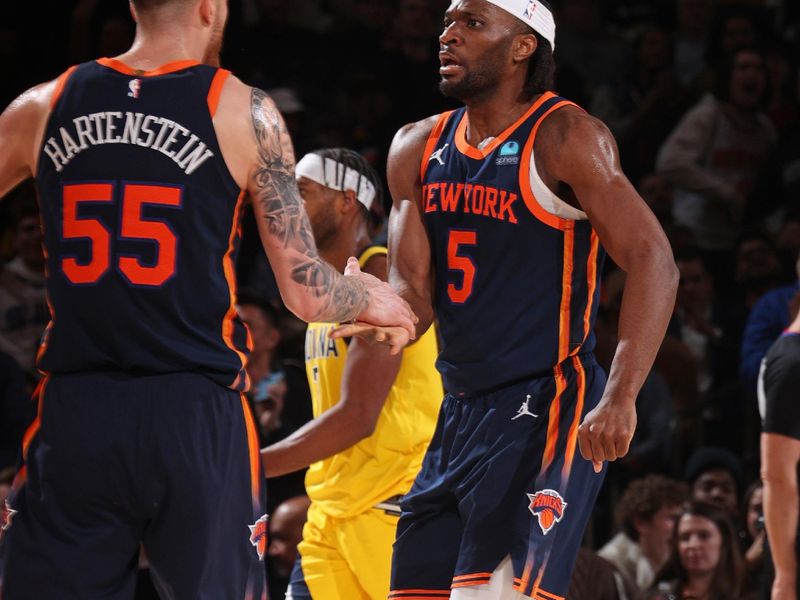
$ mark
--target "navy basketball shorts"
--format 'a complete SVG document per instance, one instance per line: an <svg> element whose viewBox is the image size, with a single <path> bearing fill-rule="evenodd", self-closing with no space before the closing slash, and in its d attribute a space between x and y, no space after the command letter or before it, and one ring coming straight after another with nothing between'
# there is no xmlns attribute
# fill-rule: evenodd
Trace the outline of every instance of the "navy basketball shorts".
<svg viewBox="0 0 800 600"><path fill-rule="evenodd" d="M506 557L510 557L514 573L513 589L529 597L541 600L564 600L572 569L591 512L606 471L596 474L590 461L581 458L576 434L583 417L599 403L607 377L591 356L569 358L547 376L515 384L495 392L471 396L446 395L432 442L410 493L404 499L394 547L390 600L449 597L450 589L487 584L496 568Z"/></svg>
<svg viewBox="0 0 800 600"><path fill-rule="evenodd" d="M140 549L142 544L157 588L162 599L266 599L265 572L261 559L266 545L266 521L257 438L252 418L242 396L198 374L176 374L133 377L119 373L55 375L45 380L39 392L39 416L23 441L24 465L15 482L9 501L11 519L2 539L4 600L28 600L86 598L133 599Z"/></svg>

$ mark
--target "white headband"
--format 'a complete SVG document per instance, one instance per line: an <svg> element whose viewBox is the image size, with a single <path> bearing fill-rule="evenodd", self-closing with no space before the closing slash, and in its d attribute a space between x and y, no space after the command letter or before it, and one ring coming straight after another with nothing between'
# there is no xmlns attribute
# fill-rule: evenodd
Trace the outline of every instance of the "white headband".
<svg viewBox="0 0 800 600"><path fill-rule="evenodd" d="M351 168L330 158L324 158L314 153L308 153L296 165L296 177L304 177L326 187L339 191L352 190L358 199L369 211L376 196L376 190L374 185L366 176ZM344 177L341 176L344 170Z"/></svg>
<svg viewBox="0 0 800 600"><path fill-rule="evenodd" d="M555 22L551 11L543 2L536 0L486 0L513 15L531 27L544 38L549 41L552 50L555 50L555 32L556 34Z"/></svg>

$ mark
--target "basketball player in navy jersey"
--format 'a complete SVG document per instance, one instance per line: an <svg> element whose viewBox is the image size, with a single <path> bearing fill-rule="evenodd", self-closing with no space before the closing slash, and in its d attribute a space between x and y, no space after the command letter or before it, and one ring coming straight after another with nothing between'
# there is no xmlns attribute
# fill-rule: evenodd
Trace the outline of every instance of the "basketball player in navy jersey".
<svg viewBox="0 0 800 600"><path fill-rule="evenodd" d="M390 224L390 280L420 317L416 333L421 334L436 316L444 345L437 363L447 390L436 432L415 485L404 500L394 549L391 599L564 599L575 557L604 474L604 463L625 455L635 428L634 402L662 340L675 298L678 277L668 242L657 221L621 171L615 142L605 125L553 92L555 24L547 3L535 0L453 0L446 12L440 41L441 91L464 102L466 107L406 126L397 133L390 152L388 177L394 203ZM628 274L620 318L619 345L607 380L592 355L601 269L605 249ZM388 329L357 325L343 326L335 336L358 334L380 340Z"/></svg>
<svg viewBox="0 0 800 600"><path fill-rule="evenodd" d="M233 272L243 196L251 196L265 247L287 306L304 320L341 321L355 318L408 328L400 343L413 334L413 313L391 288L351 265L345 277L319 258L295 180L293 149L284 124L271 99L216 66L227 12L227 0L131 0L138 28L135 43L125 55L84 63L20 96L0 117L0 197L26 177L35 176L39 190L47 263L47 288L52 317L40 350L37 366L47 374L39 391L39 418L23 442L24 465L3 515L5 599L131 598L140 543L144 546L162 598L264 598L262 555L267 545L257 435L241 393L249 384L244 368L249 336L236 314Z"/></svg>

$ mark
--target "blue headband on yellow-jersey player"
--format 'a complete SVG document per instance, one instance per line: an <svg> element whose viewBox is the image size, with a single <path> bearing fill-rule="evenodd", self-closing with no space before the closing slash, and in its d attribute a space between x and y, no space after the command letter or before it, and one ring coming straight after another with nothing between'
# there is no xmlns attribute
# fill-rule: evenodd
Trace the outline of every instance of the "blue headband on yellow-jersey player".
<svg viewBox="0 0 800 600"><path fill-rule="evenodd" d="M532 28L549 42L552 50L555 50L555 36L556 30L553 14L548 5L540 0L486 0L511 14L519 19Z"/></svg>

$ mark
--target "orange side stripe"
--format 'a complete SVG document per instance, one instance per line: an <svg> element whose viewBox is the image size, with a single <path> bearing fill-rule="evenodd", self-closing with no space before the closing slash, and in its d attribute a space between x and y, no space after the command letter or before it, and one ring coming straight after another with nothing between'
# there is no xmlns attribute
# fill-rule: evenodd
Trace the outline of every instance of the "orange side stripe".
<svg viewBox="0 0 800 600"><path fill-rule="evenodd" d="M78 66L76 65L69 68L63 73L58 77L54 91L50 103L50 109L53 110L69 78Z"/></svg>
<svg viewBox="0 0 800 600"><path fill-rule="evenodd" d="M570 323L570 310L572 295L573 258L574 246L574 221L569 221L565 224L564 235L564 259L562 278L562 294L559 321L559 340L558 363L562 363L569 355Z"/></svg>
<svg viewBox="0 0 800 600"><path fill-rule="evenodd" d="M43 399L49 379L50 378L46 376L38 383L34 391L33 396L34 398L38 393L38 401L37 416L25 432L22 443L22 454L23 460L27 459L28 450L33 438L40 429L43 404Z"/></svg>
<svg viewBox="0 0 800 600"><path fill-rule="evenodd" d="M599 249L599 238L594 229L592 229L590 239L590 250L587 262L587 302L584 317L584 342L588 339L591 329L590 322L594 296L596 290L597 268L597 257ZM574 350L577 352L578 348Z"/></svg>
<svg viewBox="0 0 800 600"><path fill-rule="evenodd" d="M237 287L233 262L232 257L234 249L234 244L244 197L246 193L242 190L237 200L229 241L228 250L223 259L223 268L226 280L229 288L230 306L223 320L222 331L222 336L225 343L229 348L237 354L241 362L241 368L244 369L247 360L245 354L236 348L233 339L234 321L237 315L236 304L236 291ZM244 391L250 388L249 376L245 372L245 384ZM235 382L238 382L238 376Z"/></svg>
<svg viewBox="0 0 800 600"><path fill-rule="evenodd" d="M586 386L586 374L582 364L578 356L573 356L572 361L577 374L577 398L575 410L575 414L568 433L564 465L562 471L562 486L565 489L571 470L576 448L578 431L585 400Z"/></svg>
<svg viewBox="0 0 800 600"><path fill-rule="evenodd" d="M102 65L127 75L139 77L153 77L179 71L200 64L198 60L184 60L171 62L149 71L143 71L135 69L120 61L114 58L100 58L95 61Z"/></svg>
<svg viewBox="0 0 800 600"><path fill-rule="evenodd" d="M540 473L544 474L552 463L555 457L556 447L558 441L560 414L560 403L561 397L567 386L566 379L563 374L560 364L554 369L556 382L556 394L551 404L548 420L548 425L545 449L544 451Z"/></svg>
<svg viewBox="0 0 800 600"><path fill-rule="evenodd" d="M213 119L216 113L222 90L227 79L230 74L230 71L223 69L218 69L212 80L207 97L207 102L211 118Z"/></svg>
<svg viewBox="0 0 800 600"><path fill-rule="evenodd" d="M551 92L545 92L540 96L522 116L508 127L497 137L492 142L482 149L479 149L469 144L466 134L468 126L468 114L465 112L456 130L454 138L458 149L464 154L476 160L483 160L505 141L508 137L546 101L555 95Z"/></svg>
<svg viewBox="0 0 800 600"><path fill-rule="evenodd" d="M245 423L250 461L251 481L251 489L254 505L260 505L260 499L261 471L259 444L253 417L244 394L240 394Z"/></svg>
<svg viewBox="0 0 800 600"><path fill-rule="evenodd" d="M538 590L537 593L542 600L565 600L565 598L542 590Z"/></svg>
<svg viewBox="0 0 800 600"><path fill-rule="evenodd" d="M420 170L420 182L424 182L424 180L430 160L430 156L433 152L441 136L441 134L450 116L455 111L448 111L441 114L440 115L429 136L421 159Z"/></svg>

